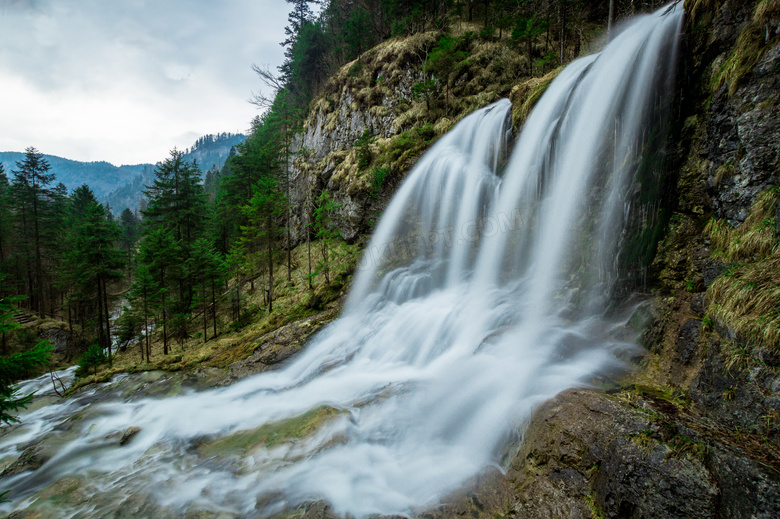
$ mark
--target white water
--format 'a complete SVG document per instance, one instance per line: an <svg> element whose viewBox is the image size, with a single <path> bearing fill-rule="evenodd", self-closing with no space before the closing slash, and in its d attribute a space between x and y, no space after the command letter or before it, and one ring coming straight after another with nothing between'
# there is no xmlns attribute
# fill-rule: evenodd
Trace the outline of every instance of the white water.
<svg viewBox="0 0 780 519"><path fill-rule="evenodd" d="M104 515L133 494L147 495L172 510L203 509L262 516L309 499L326 499L340 515L408 514L434 504L487 467L500 465L509 441L516 438L535 406L566 388L591 384L596 378L621 367L619 358L635 346L617 339L620 320L604 318L604 304L616 275L615 263L626 220L648 122L662 103L659 78L670 77L682 11L636 18L602 53L571 63L550 86L528 120L502 176L499 171L508 148L510 103L503 100L466 118L421 159L387 209L367 251L343 316L319 334L297 359L281 371L255 376L226 388L161 399L109 399L88 409L76 434L62 440L55 456L39 470L2 479L0 489L11 489L15 507L29 506L33 492L65 475L84 474L93 495L112 496L108 504L98 499L78 510L59 508L62 517ZM218 436L299 415L322 405L342 411L308 438L228 459L202 459L191 447L197 438ZM0 453L7 453L14 443L47 435L74 410L75 400L61 406L50 405L24 416L25 425L0 440ZM117 447L104 438L133 425L142 430L127 446ZM78 398L85 407L99 387Z"/></svg>

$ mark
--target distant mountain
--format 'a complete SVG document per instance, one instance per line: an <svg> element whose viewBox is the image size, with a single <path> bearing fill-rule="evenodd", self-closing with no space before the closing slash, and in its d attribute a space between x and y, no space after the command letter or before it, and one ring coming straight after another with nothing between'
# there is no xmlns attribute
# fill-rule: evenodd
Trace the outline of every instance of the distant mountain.
<svg viewBox="0 0 780 519"><path fill-rule="evenodd" d="M190 162L196 161L204 179L207 172L213 168L220 170L234 146L243 142L247 138L241 134L223 133L219 134L209 134L197 139L191 148L184 150L183 160ZM126 207L134 210L139 207L145 186L150 185L154 179L154 166L145 169L134 177L132 181L116 189L104 197L105 201L109 203L115 213L119 213Z"/></svg>
<svg viewBox="0 0 780 519"><path fill-rule="evenodd" d="M108 203L115 214L121 213L125 208L138 209L143 189L153 181L155 165L146 164L115 166L107 162L81 162L50 155L44 155L56 177L55 183L62 183L71 191L83 184L87 184L102 203ZM243 142L246 138L243 134L222 133L206 135L197 139L191 148L186 149L183 158L187 161L195 161L203 175L213 168L221 169L232 147ZM0 159L10 180L12 171L17 169L16 163L24 160L24 152L0 152Z"/></svg>
<svg viewBox="0 0 780 519"><path fill-rule="evenodd" d="M81 162L50 155L43 155L51 166L50 172L55 174L57 183L62 183L71 191L83 184L89 185L99 199L104 200L105 196L119 187L129 183L147 168L154 167L149 164L115 166L107 162L102 161L96 162ZM10 180L12 176L12 171L17 169L16 163L24 160L25 156L24 152L0 152L0 160Z"/></svg>
<svg viewBox="0 0 780 519"><path fill-rule="evenodd" d="M196 160L200 170L204 173L215 167L221 169L232 147L243 142L247 137L242 134L221 133L216 135L210 134L200 137L190 149L185 150L184 159L188 161Z"/></svg>

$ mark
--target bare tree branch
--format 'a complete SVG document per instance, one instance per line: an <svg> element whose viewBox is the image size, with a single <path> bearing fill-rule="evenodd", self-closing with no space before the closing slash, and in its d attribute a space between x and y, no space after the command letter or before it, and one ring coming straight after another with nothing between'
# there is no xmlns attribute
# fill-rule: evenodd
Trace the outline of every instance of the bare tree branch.
<svg viewBox="0 0 780 519"><path fill-rule="evenodd" d="M270 108L277 93L284 89L284 85L279 77L276 76L270 69L269 65L264 64L260 66L253 64L252 69L260 78L264 85L272 90L273 94L267 97L262 91L258 92L252 92L249 102L260 108Z"/></svg>

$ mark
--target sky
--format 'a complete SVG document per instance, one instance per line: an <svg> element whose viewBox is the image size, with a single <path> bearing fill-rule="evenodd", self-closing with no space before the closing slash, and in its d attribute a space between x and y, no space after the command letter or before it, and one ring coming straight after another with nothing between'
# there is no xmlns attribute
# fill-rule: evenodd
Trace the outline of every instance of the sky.
<svg viewBox="0 0 780 519"><path fill-rule="evenodd" d="M289 6L284 0L0 0L0 151L23 151L31 145L43 153L80 161L107 161L116 165L154 163L165 159L172 148L190 148L197 138L208 133L246 132L259 109L248 102L253 92L262 90L262 84L251 68L252 64L269 65L273 71L282 62L284 49L278 43L283 41Z"/></svg>

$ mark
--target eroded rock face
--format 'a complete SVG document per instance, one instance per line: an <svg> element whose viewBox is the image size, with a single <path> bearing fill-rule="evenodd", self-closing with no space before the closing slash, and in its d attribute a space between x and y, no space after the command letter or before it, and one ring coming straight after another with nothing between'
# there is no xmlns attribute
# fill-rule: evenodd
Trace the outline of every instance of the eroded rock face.
<svg viewBox="0 0 780 519"><path fill-rule="evenodd" d="M636 392L628 391L612 396L590 391L569 390L540 407L526 433L525 442L507 474L516 489L510 516L528 518L603 516L613 518L644 517L772 517L780 511L780 475L777 455L767 448L744 449L726 429L697 413L653 396L637 396Z"/></svg>
<svg viewBox="0 0 780 519"><path fill-rule="evenodd" d="M734 366L729 369L729 355L740 355L740 351L724 352L725 346L722 338L715 336L708 342L705 363L690 388L690 397L699 405L725 424L745 430L767 435L776 439L780 436L780 376L774 368L757 358L753 360L751 368L746 370L741 366ZM732 362L750 362L751 359L733 359ZM758 350L756 357L769 354Z"/></svg>
<svg viewBox="0 0 780 519"><path fill-rule="evenodd" d="M776 185L780 179L777 168L780 163L780 105L775 101L780 87L780 45L775 44L764 53L750 73L740 79L738 85L726 81L712 96L707 114L707 146L702 155L707 163L709 191L717 217L726 218L734 224L743 222L756 195L771 185ZM717 54L708 65L711 74L716 75L738 45L737 40L740 34L752 20L756 2L726 2L717 10L708 51ZM780 20L771 17L761 27L767 42L772 41L780 31Z"/></svg>

